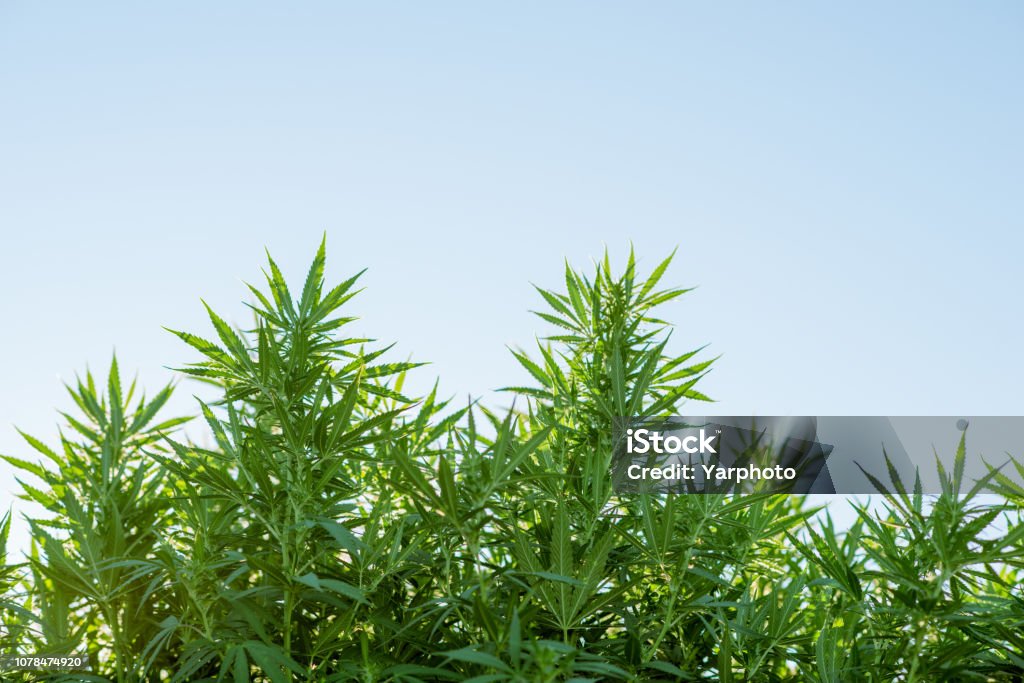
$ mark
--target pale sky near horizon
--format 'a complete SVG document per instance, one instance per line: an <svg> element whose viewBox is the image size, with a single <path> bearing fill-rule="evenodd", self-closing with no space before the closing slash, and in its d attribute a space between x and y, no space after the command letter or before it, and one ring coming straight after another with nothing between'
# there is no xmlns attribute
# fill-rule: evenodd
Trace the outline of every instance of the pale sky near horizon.
<svg viewBox="0 0 1024 683"><path fill-rule="evenodd" d="M177 3L166 5L0 2L0 304L5 330L0 366L0 453L29 456L13 425L53 442L58 410L71 404L60 385L87 365L104 372L112 350L151 392L174 376L168 369L195 357L161 326L207 333L201 296L232 322L246 323L243 280L257 281L267 246L288 274L300 279L323 231L328 233L328 277L336 281L367 266L366 291L351 303L357 331L397 345L394 354L433 362L417 376L421 388L440 376L445 392L498 401L493 389L525 380L506 345L530 346L542 328L527 311L541 305L529 283L558 288L564 259L583 266L607 246L620 264L631 241L646 269L679 246L667 283L700 288L666 308L677 352L708 343L707 355L723 355L703 384L718 414L1018 415L1024 413L1021 310L1024 197L1024 5L1012 2L968 3L467 3ZM6 509L16 487L5 464L0 466L0 508ZM195 384L180 385L172 410L192 411Z"/></svg>

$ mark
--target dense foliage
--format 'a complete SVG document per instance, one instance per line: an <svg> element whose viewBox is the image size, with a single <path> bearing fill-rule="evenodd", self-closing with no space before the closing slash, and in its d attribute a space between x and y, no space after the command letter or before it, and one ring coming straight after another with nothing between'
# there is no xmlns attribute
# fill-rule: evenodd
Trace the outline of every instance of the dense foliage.
<svg viewBox="0 0 1024 683"><path fill-rule="evenodd" d="M1 653L89 651L97 662L92 675L63 675L67 681L583 681L587 680L856 681L1020 680L1024 670L1024 596L1019 585L1024 549L1020 491L998 476L987 481L999 499L963 483L959 468L945 475L946 491L938 498L894 491L881 512L861 508L859 521L841 534L798 495L614 496L609 484L611 421L617 415L676 415L687 400L707 400L695 387L713 361L669 353L670 326L656 318L657 307L687 291L657 287L672 257L640 279L632 256L619 276L605 258L588 276L566 267L564 291L537 290L547 309L537 314L558 330L532 353L514 351L530 380L510 389L512 410L452 405L434 392L416 399L403 395L404 378L416 364L385 362L385 348L344 335L358 275L331 289L325 288L323 244L300 291L292 292L271 259L265 291L252 287L253 328L236 331L210 309L215 341L175 331L200 357L181 371L218 387L219 400L199 406L210 436L193 443L175 430L184 420L159 418L171 388L148 400L123 387L115 360L103 388L88 374L68 390L79 412L65 415L57 447L24 435L43 462L7 457L27 475L21 492L50 513L30 521L34 544L27 562L0 555ZM9 527L9 516L0 521L0 549Z"/></svg>

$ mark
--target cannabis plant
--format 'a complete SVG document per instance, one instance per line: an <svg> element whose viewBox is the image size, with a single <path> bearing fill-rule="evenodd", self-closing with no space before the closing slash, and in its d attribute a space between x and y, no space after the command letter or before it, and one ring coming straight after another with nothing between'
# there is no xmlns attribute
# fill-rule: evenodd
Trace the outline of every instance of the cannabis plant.
<svg viewBox="0 0 1024 683"><path fill-rule="evenodd" d="M437 385L424 396L408 396L406 379L420 364L389 360L389 346L347 335L359 274L331 288L325 281L326 248L322 242L301 286L291 287L269 255L263 286L248 286L250 324L239 330L207 307L211 333L173 331L193 354L180 373L214 386L216 398L196 406L201 419L193 440L176 431L183 419L158 416L172 389L133 402L134 385L124 392L115 360L101 389L89 373L68 390L79 412L64 414L56 449L25 435L41 459L7 458L26 474L21 493L49 513L29 520L34 543L24 564L8 556L0 569L3 640L0 652L88 652L92 671L41 673L50 680L291 682L564 681L1014 681L1024 675L1021 491L997 470L976 484L963 480L967 443L962 439L942 494L931 498L893 483L880 511L863 506L856 524L842 532L799 495L618 495L612 488L613 423L617 417L663 418L709 400L697 387L716 362L699 348L679 353L672 327L658 311L690 290L661 287L672 256L642 276L632 252L618 271L607 255L587 271L566 266L560 287L537 288L540 320L552 330L533 350L512 350L524 372L505 389L512 407L452 403ZM11 522L0 522L0 548Z"/></svg>
<svg viewBox="0 0 1024 683"><path fill-rule="evenodd" d="M21 434L34 451L45 458L46 465L6 456L5 460L42 481L43 488L21 481L23 497L41 505L50 516L29 519L34 547L29 561L30 583L29 604L35 611L25 646L37 653L72 653L86 649L101 656L99 670L117 681L132 680L134 663L156 631L156 617L164 606L152 600L153 587L140 580L139 566L151 558L169 524L172 499L166 487L166 472L152 460L154 455L166 450L165 435L188 418L174 418L156 422L157 415L172 393L172 387L165 387L150 401L144 395L135 401L135 381L124 391L116 359L111 362L104 393L99 390L91 372L67 390L81 415L62 414L66 424L60 431L60 446L54 450L33 436Z"/></svg>

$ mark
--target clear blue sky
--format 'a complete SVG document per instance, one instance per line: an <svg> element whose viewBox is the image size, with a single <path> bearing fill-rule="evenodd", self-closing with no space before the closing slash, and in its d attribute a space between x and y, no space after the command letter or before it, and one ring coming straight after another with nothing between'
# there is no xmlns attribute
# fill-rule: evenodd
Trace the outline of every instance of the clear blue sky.
<svg viewBox="0 0 1024 683"><path fill-rule="evenodd" d="M152 389L172 376L165 368L194 358L163 326L206 331L200 295L232 321L245 323L243 280L257 280L266 245L290 274L300 278L322 232L328 232L331 279L368 266L367 291L351 304L362 331L398 344L397 352L434 363L421 374L421 386L439 374L448 393L482 395L524 377L504 346L529 345L541 329L526 310L538 304L529 282L557 287L564 257L583 265L607 245L620 261L631 240L648 268L678 244L671 283L701 286L669 309L678 350L709 342L721 359L703 389L721 402L714 411L735 414L1017 414L1024 412L1021 308L1024 189L1024 5L1015 2L893 3L345 3L0 3L0 281L4 327L0 397L0 452L26 455L13 424L53 441L56 408L69 407L60 384L86 365L103 369L112 351ZM173 407L191 411L194 386L185 383ZM9 472L0 468L0 505L14 489Z"/></svg>

